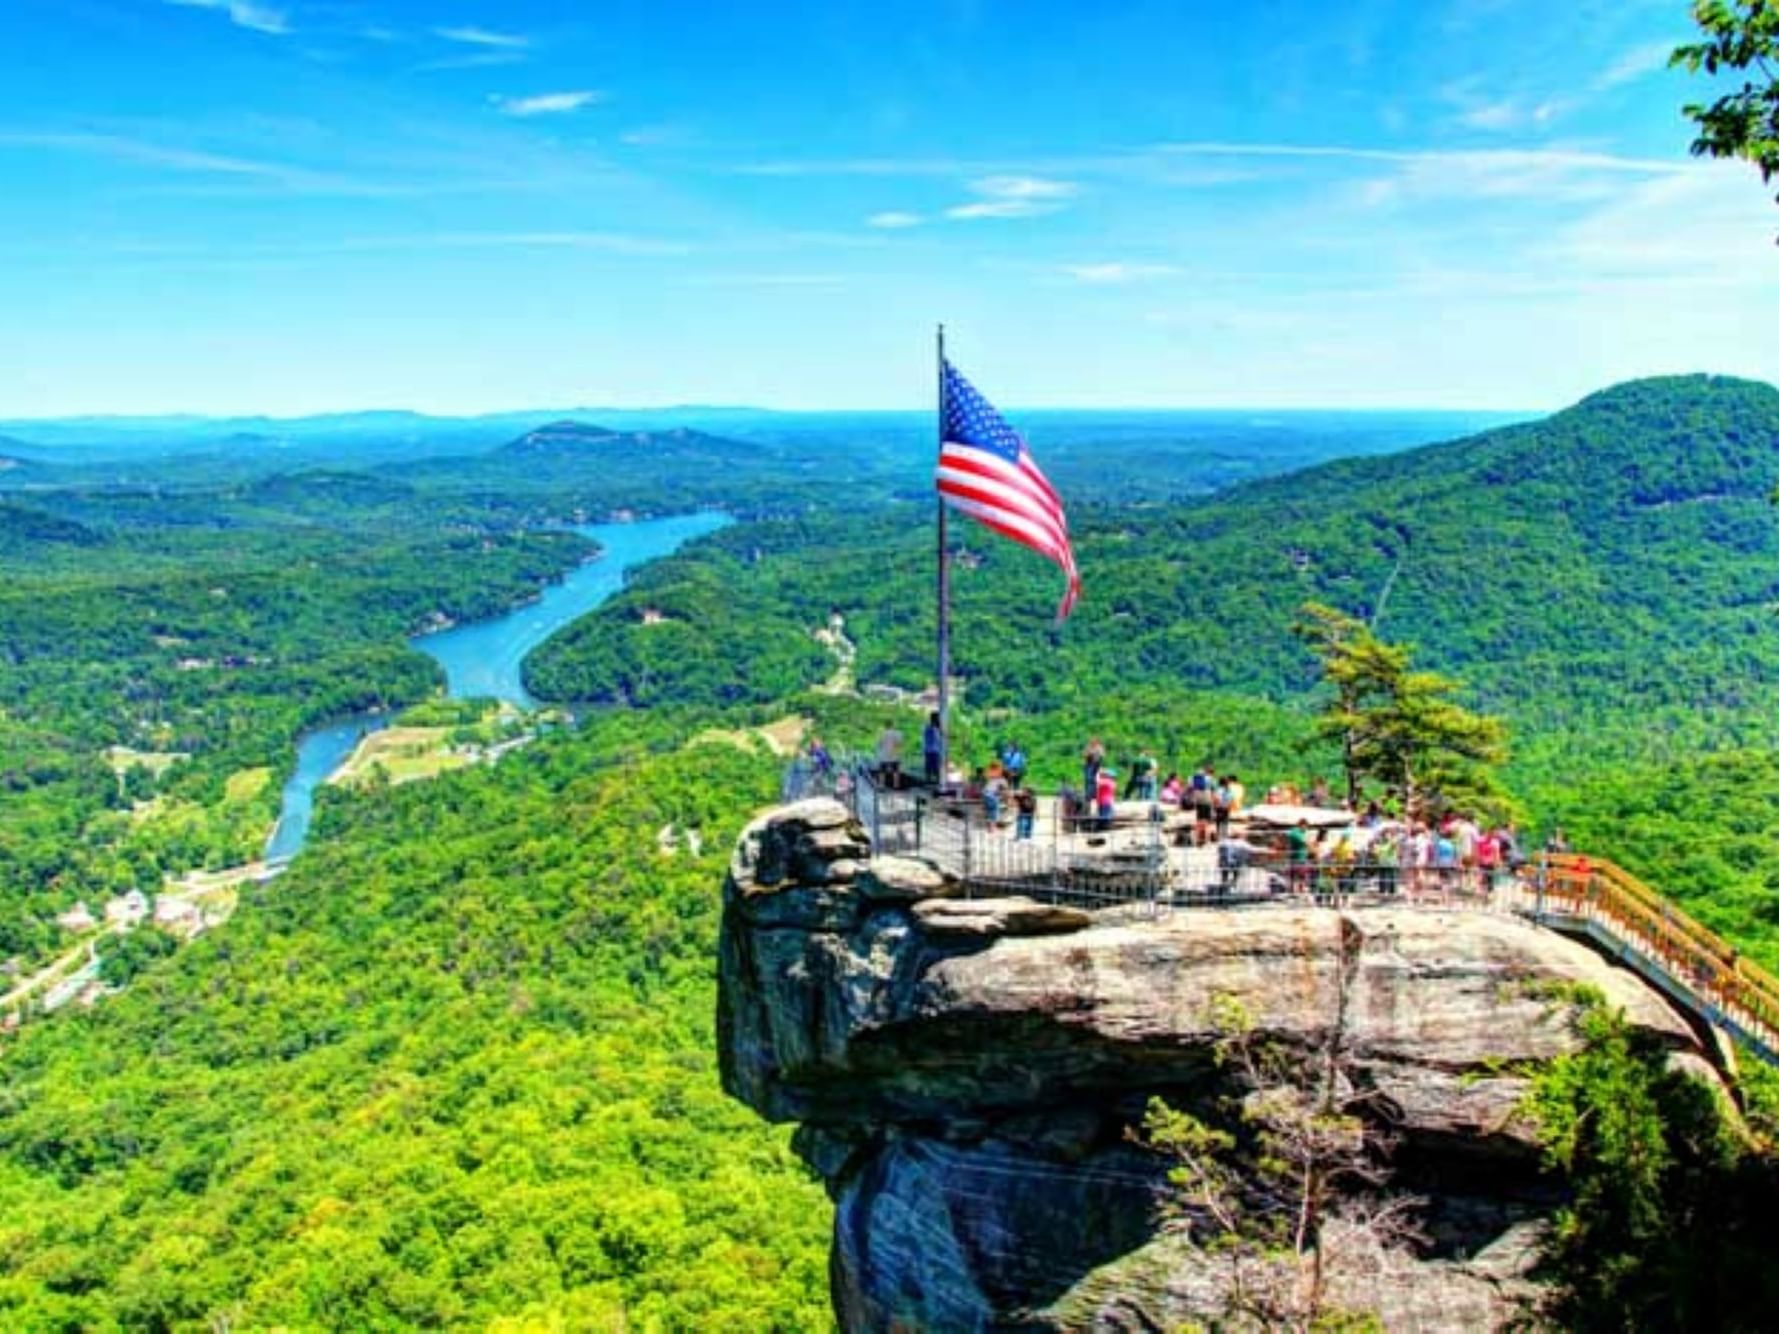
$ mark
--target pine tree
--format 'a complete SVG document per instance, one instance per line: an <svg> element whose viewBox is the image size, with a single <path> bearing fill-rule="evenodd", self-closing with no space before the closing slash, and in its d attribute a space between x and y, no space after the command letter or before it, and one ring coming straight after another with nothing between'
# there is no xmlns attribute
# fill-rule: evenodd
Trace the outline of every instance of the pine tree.
<svg viewBox="0 0 1779 1334"><path fill-rule="evenodd" d="M1462 684L1438 673L1412 670L1413 654L1409 646L1384 642L1359 620L1322 604L1308 603L1293 630L1319 658L1324 682L1333 688L1333 696L1321 709L1317 725L1320 736L1340 743L1349 804L1357 806L1367 779L1400 793L1409 814L1434 806L1499 802L1502 797L1487 769L1506 758L1505 727L1499 720L1474 713L1456 702Z"/></svg>

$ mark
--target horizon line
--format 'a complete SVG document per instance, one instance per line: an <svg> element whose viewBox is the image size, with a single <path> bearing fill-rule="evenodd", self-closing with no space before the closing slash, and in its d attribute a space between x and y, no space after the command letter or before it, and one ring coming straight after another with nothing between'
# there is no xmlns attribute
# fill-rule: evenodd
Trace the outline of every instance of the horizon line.
<svg viewBox="0 0 1779 1334"><path fill-rule="evenodd" d="M299 424L332 417L409 416L448 425L530 415L563 418L609 414L656 414L743 413L790 417L847 414L870 415L932 415L932 407L880 406L773 407L756 404L665 403L627 406L618 404L496 408L456 412L400 407L324 408L292 413L255 411L219 412L183 409L32 414L0 418L0 427L121 423L218 424L259 420L275 424ZM1078 412L1112 413L1133 412L1411 413L1416 412L1514 414L1555 412L1566 406L1415 402L1335 403L1276 403L1234 401L1186 403L1039 404L1010 403L1001 409L1006 414Z"/></svg>

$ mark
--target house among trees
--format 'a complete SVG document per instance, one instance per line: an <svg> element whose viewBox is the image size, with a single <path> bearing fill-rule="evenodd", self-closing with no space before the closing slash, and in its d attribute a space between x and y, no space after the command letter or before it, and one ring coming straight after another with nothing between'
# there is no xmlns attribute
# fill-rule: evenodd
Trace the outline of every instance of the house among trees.
<svg viewBox="0 0 1779 1334"><path fill-rule="evenodd" d="M105 918L108 923L126 928L135 927L150 916L150 904L148 898L139 890L132 889L125 894L109 900L105 907Z"/></svg>
<svg viewBox="0 0 1779 1334"><path fill-rule="evenodd" d="M92 929L98 924L87 905L84 901L78 901L72 908L62 913L55 918L57 925L66 931L74 933L83 933Z"/></svg>

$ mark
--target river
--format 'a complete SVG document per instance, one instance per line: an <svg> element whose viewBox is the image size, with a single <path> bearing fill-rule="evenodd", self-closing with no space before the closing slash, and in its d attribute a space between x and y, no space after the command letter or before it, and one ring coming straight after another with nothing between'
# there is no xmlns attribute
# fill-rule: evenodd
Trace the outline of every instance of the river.
<svg viewBox="0 0 1779 1334"><path fill-rule="evenodd" d="M714 511L634 522L578 526L574 530L600 544L601 555L544 589L539 599L504 614L410 639L410 644L442 664L450 697L494 697L530 710L539 704L523 687L521 668L524 657L561 627L599 606L621 588L630 569L672 553L686 542L726 525L728 517ZM266 849L267 861L293 857L306 842L312 818L315 790L350 756L362 737L387 725L386 717L363 715L314 728L298 739L296 769L283 790L280 818Z"/></svg>

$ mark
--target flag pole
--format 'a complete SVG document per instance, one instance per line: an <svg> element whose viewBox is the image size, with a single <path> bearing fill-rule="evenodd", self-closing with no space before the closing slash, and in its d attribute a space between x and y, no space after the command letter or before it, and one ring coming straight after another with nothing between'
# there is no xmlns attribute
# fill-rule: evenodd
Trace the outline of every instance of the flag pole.
<svg viewBox="0 0 1779 1334"><path fill-rule="evenodd" d="M937 495L937 694L940 741L938 786L943 788L949 772L950 746L950 558L948 547L948 522L947 507L943 495ZM937 326L936 338L938 399L937 418L938 449L942 452L944 443L945 379L944 327L942 323Z"/></svg>

